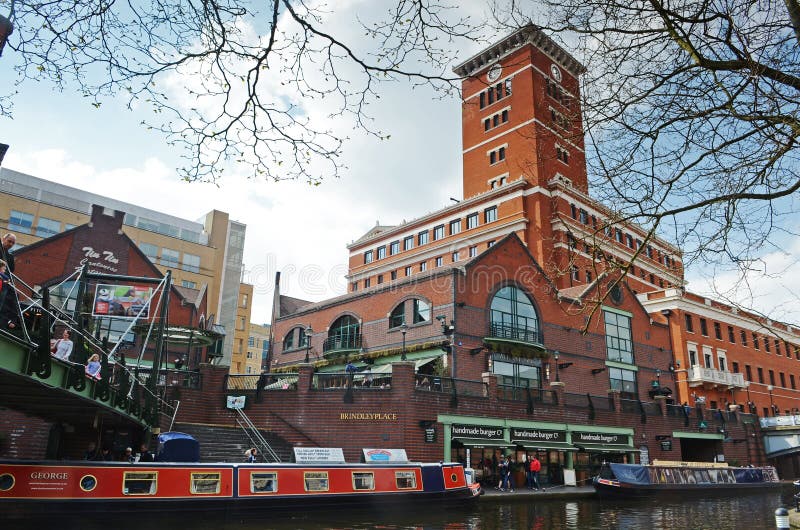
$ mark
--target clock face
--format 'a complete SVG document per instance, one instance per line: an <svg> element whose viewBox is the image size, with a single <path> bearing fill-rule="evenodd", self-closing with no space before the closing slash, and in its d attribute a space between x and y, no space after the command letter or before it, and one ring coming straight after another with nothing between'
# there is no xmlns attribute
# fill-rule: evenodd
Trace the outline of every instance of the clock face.
<svg viewBox="0 0 800 530"><path fill-rule="evenodd" d="M487 80L490 82L497 80L500 76L502 72L502 67L498 64L494 64L489 70L487 74Z"/></svg>
<svg viewBox="0 0 800 530"><path fill-rule="evenodd" d="M550 68L551 74L554 80L561 83L562 77L561 71L557 65L553 64L552 64Z"/></svg>

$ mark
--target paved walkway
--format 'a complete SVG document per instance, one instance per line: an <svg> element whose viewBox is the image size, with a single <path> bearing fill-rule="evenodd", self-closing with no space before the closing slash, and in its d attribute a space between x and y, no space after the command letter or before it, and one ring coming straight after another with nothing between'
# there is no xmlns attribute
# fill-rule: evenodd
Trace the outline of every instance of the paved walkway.
<svg viewBox="0 0 800 530"><path fill-rule="evenodd" d="M583 486L579 487L567 486L555 486L542 491L529 490L525 488L516 489L512 492L495 490L494 488L484 489L484 493L481 497L481 502L494 501L502 501L512 499L524 498L539 499L562 498L576 498L592 496L596 493L592 486Z"/></svg>

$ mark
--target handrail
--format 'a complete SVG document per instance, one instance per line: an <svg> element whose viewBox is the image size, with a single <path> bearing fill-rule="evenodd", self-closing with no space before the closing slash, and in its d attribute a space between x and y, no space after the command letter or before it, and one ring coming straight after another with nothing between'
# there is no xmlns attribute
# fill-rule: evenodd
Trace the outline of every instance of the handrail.
<svg viewBox="0 0 800 530"><path fill-rule="evenodd" d="M281 462L280 458L242 409L238 408L236 410L239 416L242 421L236 420L245 432L252 445L257 446L260 450L262 455L268 455L272 458L274 462ZM243 421L245 425L241 425Z"/></svg>

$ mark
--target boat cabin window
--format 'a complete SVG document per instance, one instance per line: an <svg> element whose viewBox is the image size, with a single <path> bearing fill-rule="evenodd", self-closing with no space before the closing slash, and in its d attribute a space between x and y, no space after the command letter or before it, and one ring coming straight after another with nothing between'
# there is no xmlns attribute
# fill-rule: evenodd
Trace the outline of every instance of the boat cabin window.
<svg viewBox="0 0 800 530"><path fill-rule="evenodd" d="M416 476L414 471L395 471L396 481L396 485L398 489L417 489Z"/></svg>
<svg viewBox="0 0 800 530"><path fill-rule="evenodd" d="M374 490L375 488L374 474L371 472L353 472L352 476L353 480L353 486L354 490Z"/></svg>
<svg viewBox="0 0 800 530"><path fill-rule="evenodd" d="M278 487L277 477L277 473L273 472L268 473L252 473L250 477L251 487L251 493L269 493L277 491Z"/></svg>
<svg viewBox="0 0 800 530"><path fill-rule="evenodd" d="M123 482L123 495L154 495L157 490L157 482L158 472L125 472Z"/></svg>
<svg viewBox="0 0 800 530"><path fill-rule="evenodd" d="M220 473L191 473L191 494L218 494L220 491Z"/></svg>
<svg viewBox="0 0 800 530"><path fill-rule="evenodd" d="M305 491L328 491L329 489L328 472L305 472L304 477Z"/></svg>

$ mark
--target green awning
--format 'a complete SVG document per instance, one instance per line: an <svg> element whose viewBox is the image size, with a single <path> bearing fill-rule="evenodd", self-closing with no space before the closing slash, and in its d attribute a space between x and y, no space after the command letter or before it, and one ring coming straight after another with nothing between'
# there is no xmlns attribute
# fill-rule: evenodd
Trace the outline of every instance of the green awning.
<svg viewBox="0 0 800 530"><path fill-rule="evenodd" d="M461 443L462 445L472 447L512 447L514 444L501 440L476 439L468 438L453 438L453 440Z"/></svg>
<svg viewBox="0 0 800 530"><path fill-rule="evenodd" d="M571 444L564 442L543 442L521 441L514 441L514 443L523 447L527 450L555 450L574 451L578 451L577 447Z"/></svg>
<svg viewBox="0 0 800 530"><path fill-rule="evenodd" d="M588 452L613 453L618 453L639 452L639 449L632 446L618 445L592 444L578 444L575 446Z"/></svg>
<svg viewBox="0 0 800 530"><path fill-rule="evenodd" d="M415 360L415 371L419 369L422 366L438 359L445 354L441 351L439 354Z"/></svg>

